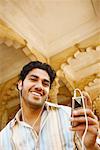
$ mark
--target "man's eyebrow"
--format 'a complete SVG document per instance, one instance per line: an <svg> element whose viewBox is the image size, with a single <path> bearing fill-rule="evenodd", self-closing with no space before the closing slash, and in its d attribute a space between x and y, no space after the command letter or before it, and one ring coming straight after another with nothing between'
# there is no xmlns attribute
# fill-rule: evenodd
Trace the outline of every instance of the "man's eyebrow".
<svg viewBox="0 0 100 150"><path fill-rule="evenodd" d="M29 76L31 77L40 78L37 76L32 74L32 75Z"/></svg>
<svg viewBox="0 0 100 150"><path fill-rule="evenodd" d="M39 77L36 75L32 75L34 74L30 75L30 77L34 77L38 79ZM46 79L43 79L44 81L50 83L50 81Z"/></svg>

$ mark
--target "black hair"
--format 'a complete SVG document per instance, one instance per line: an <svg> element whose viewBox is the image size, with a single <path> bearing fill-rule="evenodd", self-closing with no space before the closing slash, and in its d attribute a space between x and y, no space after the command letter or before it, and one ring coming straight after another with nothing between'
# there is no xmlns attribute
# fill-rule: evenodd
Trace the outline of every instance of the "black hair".
<svg viewBox="0 0 100 150"><path fill-rule="evenodd" d="M27 75L32 69L37 68L44 70L47 72L50 78L50 87L51 89L51 85L54 80L56 76L56 72L55 71L51 66L46 63L43 63L39 61L32 61L30 62L24 66L23 67L19 75L19 80L25 81L23 80L25 79Z"/></svg>

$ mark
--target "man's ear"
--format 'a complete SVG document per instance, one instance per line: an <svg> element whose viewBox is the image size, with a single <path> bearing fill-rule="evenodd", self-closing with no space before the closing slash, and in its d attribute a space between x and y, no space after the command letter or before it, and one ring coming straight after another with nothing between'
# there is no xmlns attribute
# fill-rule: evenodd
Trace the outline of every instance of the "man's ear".
<svg viewBox="0 0 100 150"><path fill-rule="evenodd" d="M22 80L19 80L18 83L18 90L21 91L22 89Z"/></svg>

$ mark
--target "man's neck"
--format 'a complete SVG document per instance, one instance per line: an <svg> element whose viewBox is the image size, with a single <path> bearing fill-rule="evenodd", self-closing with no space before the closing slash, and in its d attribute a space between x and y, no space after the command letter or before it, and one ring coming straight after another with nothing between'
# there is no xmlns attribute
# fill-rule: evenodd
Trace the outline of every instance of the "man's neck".
<svg viewBox="0 0 100 150"><path fill-rule="evenodd" d="M24 121L33 127L34 126L36 125L34 124L40 123L41 117L42 112L43 114L44 104L42 107L38 108L33 108L27 107L23 102L22 107L22 120Z"/></svg>

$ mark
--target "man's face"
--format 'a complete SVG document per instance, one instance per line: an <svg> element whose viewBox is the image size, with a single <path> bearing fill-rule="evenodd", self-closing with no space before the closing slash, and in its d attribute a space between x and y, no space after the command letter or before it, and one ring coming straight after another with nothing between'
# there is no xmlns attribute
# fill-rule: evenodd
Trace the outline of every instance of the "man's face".
<svg viewBox="0 0 100 150"><path fill-rule="evenodd" d="M50 78L47 72L46 71L41 69L36 68L34 69L28 73L26 77L23 82L22 84L22 81L21 81L18 86L20 86L22 93L22 99L26 105L32 108L39 108L43 106L41 105L43 105L45 101L48 97L50 86Z"/></svg>

